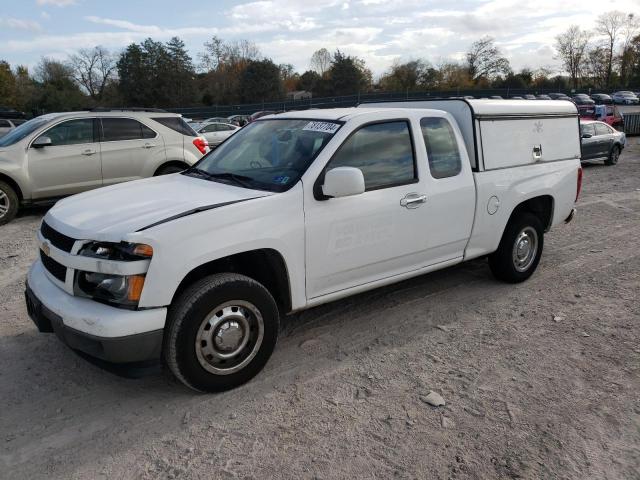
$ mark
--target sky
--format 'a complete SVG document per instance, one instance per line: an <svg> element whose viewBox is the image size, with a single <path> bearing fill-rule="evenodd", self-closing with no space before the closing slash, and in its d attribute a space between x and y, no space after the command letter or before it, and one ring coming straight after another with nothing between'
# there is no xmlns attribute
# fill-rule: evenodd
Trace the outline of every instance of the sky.
<svg viewBox="0 0 640 480"><path fill-rule="evenodd" d="M204 42L213 35L229 40L247 39L256 43L263 54L278 63L291 63L300 72L308 69L311 53L323 47L333 51L338 48L345 53L363 58L377 77L396 61L424 58L435 64L443 60L461 60L470 44L485 35L493 36L514 69L548 67L560 71L553 47L555 36L574 24L590 30L600 13L611 10L640 13L640 0L462 0L445 2L441 0L264 0L257 1L195 0L0 0L0 60L6 60L13 66L20 64L32 67L43 57L63 59L78 49L100 45L117 52L133 42L139 42L148 37L164 41L174 36L182 38L195 62Z"/></svg>

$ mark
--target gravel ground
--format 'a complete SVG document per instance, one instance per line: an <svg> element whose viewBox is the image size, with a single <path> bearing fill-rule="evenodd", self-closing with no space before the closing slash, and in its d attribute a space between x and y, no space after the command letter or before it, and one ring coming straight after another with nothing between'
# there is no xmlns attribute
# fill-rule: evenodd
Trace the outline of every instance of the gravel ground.
<svg viewBox="0 0 640 480"><path fill-rule="evenodd" d="M100 369L71 352L52 335L38 334L26 313L23 298L24 276L37 253L34 235L44 210L29 211L0 231L0 477L10 479L163 478L572 478L625 479L640 478L640 250L640 146L629 147L616 167L587 166L578 215L572 224L557 228L546 237L544 257L536 274L522 285L506 285L492 280L485 262L479 260L287 317L276 352L263 372L248 385L220 395L197 395L160 373L129 380ZM425 402L431 390L441 395L447 404L436 408Z"/></svg>

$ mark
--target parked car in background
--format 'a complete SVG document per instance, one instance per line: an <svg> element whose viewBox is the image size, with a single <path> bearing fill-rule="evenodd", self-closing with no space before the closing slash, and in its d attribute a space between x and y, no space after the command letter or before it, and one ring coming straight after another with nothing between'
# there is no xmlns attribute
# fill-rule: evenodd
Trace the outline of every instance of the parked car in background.
<svg viewBox="0 0 640 480"><path fill-rule="evenodd" d="M536 100L536 96L532 94L525 94L524 96L523 94L523 98L527 100Z"/></svg>
<svg viewBox="0 0 640 480"><path fill-rule="evenodd" d="M227 123L215 122L203 123L197 131L197 133L205 138L208 142L210 147L215 147L221 143L236 132L240 127Z"/></svg>
<svg viewBox="0 0 640 480"><path fill-rule="evenodd" d="M270 115L278 113L279 112L273 111L259 111L254 113L249 117L248 122L250 123L264 116Z"/></svg>
<svg viewBox="0 0 640 480"><path fill-rule="evenodd" d="M592 106L595 105L595 101L590 98L587 94L576 94L571 97L571 100L579 106L584 105Z"/></svg>
<svg viewBox="0 0 640 480"><path fill-rule="evenodd" d="M598 120L608 124L610 126L619 131L624 131L624 120L622 115L617 106L613 105L596 105L595 120Z"/></svg>
<svg viewBox="0 0 640 480"><path fill-rule="evenodd" d="M249 120L249 116L247 115L233 115L228 117L228 121L233 124L241 127L247 124Z"/></svg>
<svg viewBox="0 0 640 480"><path fill-rule="evenodd" d="M581 182L579 131L575 106L564 102L493 102L478 100L441 100L368 105L364 108L297 111L259 120L247 126L188 171L167 177L146 179L63 200L46 213L37 236L40 250L29 272L25 292L28 313L41 332L54 332L65 343L101 360L120 363L161 359L178 380L198 391L223 391L247 382L262 370L275 348L281 316L484 256L495 278L511 284L526 281L535 272L543 253L545 233L573 219ZM38 353L47 359L50 342L45 343Z"/></svg>
<svg viewBox="0 0 640 480"><path fill-rule="evenodd" d="M604 105L611 104L614 102L613 101L610 95L602 93L596 93L591 95L591 99L598 105Z"/></svg>
<svg viewBox="0 0 640 480"><path fill-rule="evenodd" d="M620 91L612 94L611 97L614 103L617 104L632 105L639 104L640 102L639 98L631 91Z"/></svg>
<svg viewBox="0 0 640 480"><path fill-rule="evenodd" d="M500 100L504 99L503 98L502 96L494 95L492 96L490 96L489 99Z"/></svg>
<svg viewBox="0 0 640 480"><path fill-rule="evenodd" d="M554 100L566 100L571 101L571 98L565 94L563 93L549 93L548 96Z"/></svg>
<svg viewBox="0 0 640 480"><path fill-rule="evenodd" d="M536 96L536 99L541 100L552 100L552 98L548 95L544 94L540 94Z"/></svg>
<svg viewBox="0 0 640 480"><path fill-rule="evenodd" d="M18 126L26 122L26 119L6 119L0 118L0 138L2 137Z"/></svg>
<svg viewBox="0 0 640 480"><path fill-rule="evenodd" d="M201 124L212 123L220 123L231 124L230 120L226 117L211 117L204 120L200 121Z"/></svg>
<svg viewBox="0 0 640 480"><path fill-rule="evenodd" d="M512 96L511 99L514 100L522 100L525 99L521 96Z"/></svg>
<svg viewBox="0 0 640 480"><path fill-rule="evenodd" d="M21 125L0 139L0 225L14 218L20 205L54 201L61 197L103 186L141 178L178 172L192 165L209 151L207 141L186 124L180 115L158 110L121 110L96 109L88 111L47 114L33 119Z"/></svg>
<svg viewBox="0 0 640 480"><path fill-rule="evenodd" d="M617 131L605 123L598 121L581 121L581 125L582 161L603 161L607 165L613 165L617 164L620 154L624 148L626 143L626 137L624 132Z"/></svg>

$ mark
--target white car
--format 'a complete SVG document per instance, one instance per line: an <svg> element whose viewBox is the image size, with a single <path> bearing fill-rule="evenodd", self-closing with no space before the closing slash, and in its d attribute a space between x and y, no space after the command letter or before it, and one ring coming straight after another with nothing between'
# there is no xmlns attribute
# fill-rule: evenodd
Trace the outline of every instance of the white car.
<svg viewBox="0 0 640 480"><path fill-rule="evenodd" d="M217 146L241 128L239 127L228 123L216 122L212 122L210 123L203 123L196 129L197 133L205 138L211 147Z"/></svg>
<svg viewBox="0 0 640 480"><path fill-rule="evenodd" d="M0 138L16 128L20 125L27 121L23 119L4 119L0 118Z"/></svg>
<svg viewBox="0 0 640 480"><path fill-rule="evenodd" d="M611 97L614 103L617 104L636 105L640 103L640 99L631 91L620 91L612 94L611 93Z"/></svg>
<svg viewBox="0 0 640 480"><path fill-rule="evenodd" d="M578 113L574 103L562 101L444 100L373 105L363 108L312 110L264 117L248 125L186 172L108 187L63 200L46 213L38 234L39 256L28 273L26 292L27 310L41 332L53 332L71 347L110 362L131 362L162 358L178 379L198 391L219 391L247 382L263 368L276 345L280 316L487 255L492 273L499 279L514 284L532 276L543 253L544 232L573 218L582 178Z"/></svg>
<svg viewBox="0 0 640 480"><path fill-rule="evenodd" d="M20 206L38 203L52 203L61 197L116 183L181 171L192 165L209 151L207 141L187 125L179 115L159 110L115 110L99 108L89 111L54 113L37 117L21 125L0 139L0 226L14 218Z"/></svg>

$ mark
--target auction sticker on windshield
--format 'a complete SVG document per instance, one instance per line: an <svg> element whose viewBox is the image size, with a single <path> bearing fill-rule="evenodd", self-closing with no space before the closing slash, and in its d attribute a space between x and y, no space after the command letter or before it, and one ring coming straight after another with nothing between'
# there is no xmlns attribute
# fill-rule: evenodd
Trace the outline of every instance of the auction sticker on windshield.
<svg viewBox="0 0 640 480"><path fill-rule="evenodd" d="M328 122L312 121L307 124L302 130L329 133L333 134L340 128L340 124Z"/></svg>

